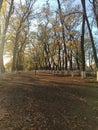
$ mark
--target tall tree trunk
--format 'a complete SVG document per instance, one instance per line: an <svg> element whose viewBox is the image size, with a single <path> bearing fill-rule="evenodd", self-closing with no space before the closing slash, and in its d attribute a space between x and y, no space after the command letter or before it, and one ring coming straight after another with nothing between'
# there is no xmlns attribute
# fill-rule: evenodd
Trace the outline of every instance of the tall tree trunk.
<svg viewBox="0 0 98 130"><path fill-rule="evenodd" d="M72 55L72 49L70 52L70 70L73 70L73 63L72 58L73 60Z"/></svg>
<svg viewBox="0 0 98 130"><path fill-rule="evenodd" d="M6 18L4 30L2 35L1 33L2 37L1 37L0 50L0 72L4 72L5 71L4 66L3 59L4 47L5 43L6 39L5 41L7 31L9 24L10 19L12 12L14 1L15 0L11 0L11 2L8 14Z"/></svg>
<svg viewBox="0 0 98 130"><path fill-rule="evenodd" d="M82 71L85 71L85 58L84 45L84 34L85 30L84 32L85 24L85 19L83 14L83 16L82 28L81 41L81 54L82 66L81 67Z"/></svg>
<svg viewBox="0 0 98 130"><path fill-rule="evenodd" d="M59 70L61 70L61 49L60 44L58 40L56 40L56 43L58 47L58 64L57 65ZM57 37L57 34L55 28L53 26L54 32L54 36ZM59 37L60 37L60 36L59 35ZM64 58L64 57L63 56L63 58ZM63 64L64 64L64 63L63 62Z"/></svg>
<svg viewBox="0 0 98 130"><path fill-rule="evenodd" d="M57 41L58 49L58 69L61 70L61 51L59 41Z"/></svg>
<svg viewBox="0 0 98 130"><path fill-rule="evenodd" d="M64 44L64 52L65 54L66 55L67 55L66 45L65 42L65 32L63 24L64 22L62 12L60 1L61 0L57 0L59 10L60 20L62 27L62 36ZM65 55L65 69L66 71L67 69L67 56L66 57Z"/></svg>
<svg viewBox="0 0 98 130"><path fill-rule="evenodd" d="M17 56L17 60L16 69L19 70L23 70L24 68L24 51L26 46L27 34L25 31L25 37L24 37L22 42L21 43L20 48L18 50Z"/></svg>
<svg viewBox="0 0 98 130"><path fill-rule="evenodd" d="M20 22L20 24L16 32L15 40L14 43L13 54L13 58L12 67L12 71L16 71L17 69L16 65L17 67L17 63L18 49L18 41L19 35L21 31L21 27L24 21L23 17Z"/></svg>
<svg viewBox="0 0 98 130"><path fill-rule="evenodd" d="M85 10L85 0L81 0L82 5L83 9L83 15L82 28L81 41L81 58L82 62L81 69L82 73L81 71L82 75L82 78L85 78L85 56L84 45L84 41L85 27L85 12L84 14Z"/></svg>
<svg viewBox="0 0 98 130"><path fill-rule="evenodd" d="M95 62L96 66L97 70L98 68L98 59L96 49L94 42L93 36L90 26L89 22L86 11L86 6L84 4L83 6L85 17L87 24L89 32L89 33L91 40L92 46L94 57ZM95 0L93 0L93 5L95 8ZM82 1L83 1L84 0L82 0ZM97 16L98 18L98 15ZM98 21L97 20L97 22L98 22Z"/></svg>
<svg viewBox="0 0 98 130"><path fill-rule="evenodd" d="M16 71L17 58L18 50L18 39L19 31L17 31L16 34L14 45L13 54L13 58L12 67L12 71Z"/></svg>
<svg viewBox="0 0 98 130"><path fill-rule="evenodd" d="M5 68L1 66L3 66L2 62L3 64L3 60L2 57L3 59L2 52L3 54L2 50L2 46L1 48L2 42L0 45L0 57L1 55L0 60L1 60L0 63L1 61L0 66L1 69L0 70L1 72L5 70L2 70ZM0 0L0 11L1 11L3 0ZM1 24L0 26L0 38L1 36Z"/></svg>
<svg viewBox="0 0 98 130"><path fill-rule="evenodd" d="M98 68L98 59L96 49L94 42L93 36L90 26L87 16L86 14L86 20L89 31L91 41L92 45L93 52L94 56L95 63L96 65L97 70Z"/></svg>
<svg viewBox="0 0 98 130"><path fill-rule="evenodd" d="M76 58L77 70L80 70L79 57L79 55L78 48L75 49L77 49L76 52L76 56L75 60Z"/></svg>

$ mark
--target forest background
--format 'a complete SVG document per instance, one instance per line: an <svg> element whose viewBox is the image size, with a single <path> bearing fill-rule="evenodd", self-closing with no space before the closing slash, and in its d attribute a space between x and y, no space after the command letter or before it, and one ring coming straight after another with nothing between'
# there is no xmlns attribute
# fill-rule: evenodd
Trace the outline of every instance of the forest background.
<svg viewBox="0 0 98 130"><path fill-rule="evenodd" d="M85 71L93 71L91 70L97 71L98 67L98 36L97 38L98 32L98 0L79 0L81 1L73 0L52 0L54 1L48 0L17 0L1 0L0 3L0 71L1 73L6 71L10 72L15 71L23 71L36 69L53 70L66 70L64 71L73 70L77 70L82 71L85 78Z"/></svg>

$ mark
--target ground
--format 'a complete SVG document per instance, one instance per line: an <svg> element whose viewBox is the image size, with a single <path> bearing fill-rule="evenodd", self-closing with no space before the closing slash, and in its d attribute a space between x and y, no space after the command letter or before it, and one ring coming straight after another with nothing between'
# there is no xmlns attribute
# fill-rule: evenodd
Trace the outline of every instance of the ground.
<svg viewBox="0 0 98 130"><path fill-rule="evenodd" d="M20 72L22 73L14 74L8 74L6 79L1 81L0 82L0 130L98 130L98 84L95 79L91 77L83 80L79 77L61 76L54 76L53 74L39 73L38 72L35 76L33 72Z"/></svg>

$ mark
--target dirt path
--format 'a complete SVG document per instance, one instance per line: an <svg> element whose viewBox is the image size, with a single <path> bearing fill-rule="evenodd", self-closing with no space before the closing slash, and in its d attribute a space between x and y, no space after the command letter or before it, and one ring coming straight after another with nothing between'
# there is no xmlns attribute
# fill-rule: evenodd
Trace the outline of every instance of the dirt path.
<svg viewBox="0 0 98 130"><path fill-rule="evenodd" d="M0 130L98 130L98 83L95 82L94 79L85 79L84 81L77 77L73 78L69 77L66 77L54 76L50 74L40 73L35 76L32 72L25 72L20 74L12 75L8 75L8 76L7 80L1 81L0 82Z"/></svg>

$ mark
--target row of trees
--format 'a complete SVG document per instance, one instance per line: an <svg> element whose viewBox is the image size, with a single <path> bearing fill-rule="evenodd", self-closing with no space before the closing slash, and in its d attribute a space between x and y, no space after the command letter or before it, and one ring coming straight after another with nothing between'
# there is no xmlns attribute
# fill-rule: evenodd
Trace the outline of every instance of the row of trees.
<svg viewBox="0 0 98 130"><path fill-rule="evenodd" d="M31 69L37 66L41 69L53 69L66 70L70 69L71 70L75 69L80 70L84 73L87 65L89 62L89 66L95 63L97 68L98 68L97 45L96 41L95 32L97 30L98 22L98 4L97 0L80 0L78 4L75 0L66 1L62 0L55 0L55 5L53 6L49 0L37 11L37 0L26 0L23 2L20 0L20 3L17 3L13 0L3 0L3 6L0 2L1 14L1 25L0 23L1 28L0 37L1 37L0 44L0 71L3 72L5 71L4 63L3 62L4 54L10 55L11 59L7 66L7 67L11 66L11 70L14 71L18 70ZM37 28L33 30L34 26L34 20ZM89 9L87 8L89 5ZM52 5L54 8L53 10Z"/></svg>
<svg viewBox="0 0 98 130"><path fill-rule="evenodd" d="M54 12L51 11L48 1L46 4L46 7L44 7L44 11L43 18L45 21L45 22L40 24L39 26L38 37L38 45L42 46L42 52L39 54L39 52L35 55L39 55L39 58L40 59L40 55L42 54L43 60L43 64L40 65L42 67L40 68L53 69L57 69L61 70L62 69L66 70L68 69L72 70L75 69L82 70L85 77L85 71L86 65L89 61L89 65L92 65L94 60L95 65L96 63L96 68L98 68L98 61L95 40L93 36L93 28L96 28L97 26L97 18L96 20L97 13L93 8L95 5L97 10L97 2L95 1L91 2L90 0L90 5L92 8L92 17L89 18L89 14L90 15L87 11L87 7L89 4L89 3L85 3L85 0L81 0L79 5L76 4L75 7L72 7L73 0L67 3L68 2L59 3L62 1L56 0L58 7L56 11ZM94 24L92 20L92 19L94 19ZM39 65L40 64L40 60L39 61Z"/></svg>
<svg viewBox="0 0 98 130"><path fill-rule="evenodd" d="M29 30L30 26L30 22L35 14L33 9L34 5L36 2L36 0L26 0L22 2L21 0L20 1L19 3L15 3L15 1L13 0L3 0L1 11L0 13L1 17L1 25L0 23L1 30L0 39L1 37L0 44L0 71L3 72L5 71L4 62L4 54L10 56L10 60L11 64L10 64L12 71L18 70L19 69L23 69L24 59L24 53L26 46L29 42L29 37L30 33Z"/></svg>

